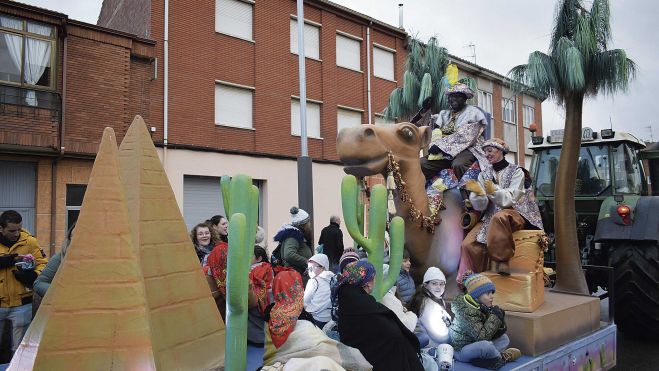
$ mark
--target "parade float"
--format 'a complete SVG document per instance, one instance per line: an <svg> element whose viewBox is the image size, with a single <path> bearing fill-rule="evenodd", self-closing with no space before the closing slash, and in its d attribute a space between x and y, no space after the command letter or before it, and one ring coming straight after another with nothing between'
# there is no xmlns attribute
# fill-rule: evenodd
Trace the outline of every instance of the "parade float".
<svg viewBox="0 0 659 371"><path fill-rule="evenodd" d="M610 369L615 365L616 347L616 325L611 322L600 322L600 298L591 296L559 292L545 287L544 270L544 254L548 244L543 231L536 230L524 230L513 233L516 248L515 255L510 261L511 275L505 276L492 272L485 272L498 288L494 303L507 311L506 320L512 347L520 348L524 356L503 369L530 370ZM430 266L437 266L449 272L456 272L460 264L460 246L464 234L461 215L464 209L456 188L444 190L438 203L445 206L438 209L439 223L429 229L421 221L430 219L432 198L437 197L436 190L426 189L419 161L419 153L430 142L430 128L418 127L409 123L344 129L340 132L337 143L338 152L348 174L363 177L382 175L385 180L396 167L401 175L400 182L391 190L398 215L405 220L405 244L417 266L416 274ZM454 370L474 369L473 366L456 362Z"/></svg>

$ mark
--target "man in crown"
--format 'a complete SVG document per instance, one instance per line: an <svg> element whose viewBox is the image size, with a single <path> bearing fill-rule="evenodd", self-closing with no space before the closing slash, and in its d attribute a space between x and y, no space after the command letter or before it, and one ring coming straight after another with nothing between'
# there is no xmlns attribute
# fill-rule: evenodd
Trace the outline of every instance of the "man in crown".
<svg viewBox="0 0 659 371"><path fill-rule="evenodd" d="M433 115L429 114L432 101L432 97L427 98L423 103L423 107L411 121L418 126L429 126L433 129L441 129L441 135L433 135L428 152L429 156L421 158L421 166L426 179L430 180L444 169L451 169L457 180L461 179L464 174L472 165L477 160L482 168L487 162L481 146L484 141L483 135L487 123L484 113L479 108L466 104L467 100L473 98L474 93L466 84L457 83L445 91L450 108Z"/></svg>
<svg viewBox="0 0 659 371"><path fill-rule="evenodd" d="M474 209L483 212L482 223L477 224L467 235L462 244L462 255L460 267L460 273L468 269L479 273L487 268L487 261L490 261L489 270L505 275L510 273L508 262L515 254L515 246L512 235L516 231L524 229L543 229L542 219L531 188L532 180L528 172L520 166L507 162L504 156L509 150L508 146L502 139L494 138L483 143L482 147L489 165L482 168L477 181L473 180L467 181L464 187L470 191L469 199Z"/></svg>

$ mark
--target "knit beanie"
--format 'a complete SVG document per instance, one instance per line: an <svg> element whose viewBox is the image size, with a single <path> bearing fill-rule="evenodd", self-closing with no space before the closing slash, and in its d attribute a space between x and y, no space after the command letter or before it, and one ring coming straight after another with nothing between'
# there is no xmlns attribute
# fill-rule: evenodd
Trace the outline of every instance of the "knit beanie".
<svg viewBox="0 0 659 371"><path fill-rule="evenodd" d="M496 291L495 287L493 283L487 276L481 274L475 273L477 274L472 274L465 278L463 284L469 294L475 299L477 299L483 294L491 291L494 292Z"/></svg>
<svg viewBox="0 0 659 371"><path fill-rule="evenodd" d="M360 259L359 256L354 250L350 249L346 249L340 258L339 263L339 272L342 272L346 265L357 261Z"/></svg>
<svg viewBox="0 0 659 371"><path fill-rule="evenodd" d="M435 267L429 267L425 273L423 279L423 283L426 283L433 280L438 280L443 282L446 283L446 278L442 271L439 268Z"/></svg>
<svg viewBox="0 0 659 371"><path fill-rule="evenodd" d="M296 227L303 225L310 221L310 217L308 213L302 209L299 208L295 206L293 206L290 210L291 220L291 224Z"/></svg>
<svg viewBox="0 0 659 371"><path fill-rule="evenodd" d="M265 233L264 229L260 226L257 226L257 228L255 238L255 246L258 246L267 249L267 241L265 237Z"/></svg>

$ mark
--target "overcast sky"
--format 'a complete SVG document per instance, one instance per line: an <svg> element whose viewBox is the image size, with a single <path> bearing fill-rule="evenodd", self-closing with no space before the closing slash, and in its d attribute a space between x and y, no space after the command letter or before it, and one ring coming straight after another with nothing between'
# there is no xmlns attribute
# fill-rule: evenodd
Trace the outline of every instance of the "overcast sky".
<svg viewBox="0 0 659 371"><path fill-rule="evenodd" d="M544 0L472 0L468 2L440 0L334 0L335 2L397 27L399 18L398 3L404 3L404 28L411 34L425 41L431 36L437 36L441 45L445 46L451 54L470 61L474 61L472 49L466 46L474 43L477 64L504 75L515 65L526 63L529 53L535 50L547 51L556 1ZM613 36L612 47L625 49L630 57L638 64L638 73L627 94L621 93L614 96L587 100L584 106L583 124L597 130L609 127L611 121L615 130L627 131L644 140L659 140L659 100L652 98L659 89L659 23L655 20L659 10L659 2L654 0L611 0L612 14L611 20ZM22 2L61 12L74 19L96 24L102 0L22 0ZM546 101L543 105L543 122L545 135L551 129L564 128L564 112L552 101ZM590 7L591 1L586 0L586 6Z"/></svg>

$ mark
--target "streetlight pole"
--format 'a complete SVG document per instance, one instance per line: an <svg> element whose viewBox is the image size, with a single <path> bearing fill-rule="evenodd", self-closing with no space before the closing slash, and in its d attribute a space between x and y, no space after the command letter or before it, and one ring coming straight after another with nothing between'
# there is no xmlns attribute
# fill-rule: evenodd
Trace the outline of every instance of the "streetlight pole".
<svg viewBox="0 0 659 371"><path fill-rule="evenodd" d="M301 156L297 159L298 181L298 199L299 207L308 212L313 222L313 188L312 167L312 159L308 156L306 108L306 81L305 62L304 39L304 17L303 0L297 0L297 21L298 43L298 50L300 105L300 123L301 145ZM313 244L313 232L312 233L312 240L308 242ZM311 225L313 230L313 223Z"/></svg>

